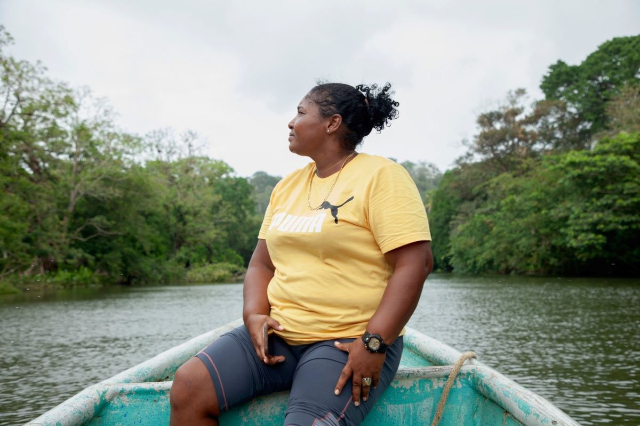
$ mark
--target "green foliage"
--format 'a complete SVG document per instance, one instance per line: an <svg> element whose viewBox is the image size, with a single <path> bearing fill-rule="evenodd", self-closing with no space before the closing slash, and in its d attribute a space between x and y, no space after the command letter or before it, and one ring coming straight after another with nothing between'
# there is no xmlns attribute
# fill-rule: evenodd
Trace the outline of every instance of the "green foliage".
<svg viewBox="0 0 640 426"><path fill-rule="evenodd" d="M451 248L450 235L454 219L462 202L461 197L455 187L458 169L453 171L448 171L444 174L440 183L439 189L434 192L432 200L432 206L429 217L430 228L433 240L432 244L432 248L434 256L434 268L437 270L452 270L450 259Z"/></svg>
<svg viewBox="0 0 640 426"><path fill-rule="evenodd" d="M431 205L431 195L436 188L437 188L442 177L442 173L440 171L434 164L423 161L416 163L410 161L406 161L401 164L409 173L416 185L421 195L423 202L429 212Z"/></svg>
<svg viewBox="0 0 640 426"><path fill-rule="evenodd" d="M52 287L94 285L110 283L137 284L177 282L186 279L190 270L205 264L234 265L215 267L223 271L241 269L250 259L261 218L255 214L254 189L246 178L235 177L228 164L199 155L198 138L192 131L176 137L171 130L163 129L152 132L143 138L123 132L114 123L114 113L104 101L94 97L88 89L71 89L67 85L50 81L42 65L16 60L6 54L5 48L11 41L10 35L0 26L0 96L6 100L0 114L0 280L18 286L38 284Z"/></svg>
<svg viewBox="0 0 640 426"><path fill-rule="evenodd" d="M558 224L549 220L547 205L554 202L544 191L550 187L547 176L536 168L523 175L504 173L492 179L486 184L486 198L471 212L470 217L453 228L451 235L451 266L459 271L474 272L527 273L542 274L553 272L548 264L556 262L555 252L550 249L549 241L553 236Z"/></svg>
<svg viewBox="0 0 640 426"><path fill-rule="evenodd" d="M551 67L541 86L548 99L527 105L523 89L510 93L503 104L478 116L478 132L468 144L469 152L457 161L457 167L445 173L433 197L430 218L434 240L433 245L436 269L478 273L638 275L640 262L640 183L640 36L615 39L603 44L579 66L569 66L561 61Z"/></svg>
<svg viewBox="0 0 640 426"><path fill-rule="evenodd" d="M18 294L21 292L17 288L10 284L5 282L0 282L0 296L5 295Z"/></svg>
<svg viewBox="0 0 640 426"><path fill-rule="evenodd" d="M563 242L568 248L573 250L578 260L584 262L612 263L619 268L632 268L640 259L640 248L636 243L640 237L640 145L640 133L628 134L622 133L616 137L600 141L593 151L571 152L564 156L549 161L549 168L559 176L558 187L564 196L564 202L558 204L555 215L566 219L566 224L562 229Z"/></svg>
<svg viewBox="0 0 640 426"><path fill-rule="evenodd" d="M587 149L590 145L587 129L580 117L571 111L563 101L542 101L534 102L531 108L526 105L527 98L524 88L508 93L506 101L496 108L480 114L477 120L479 131L472 141L467 143L469 150L467 157L461 162L480 160L485 162L485 169L491 173L497 174L516 169L524 162L548 153L565 151L573 149Z"/></svg>
<svg viewBox="0 0 640 426"><path fill-rule="evenodd" d="M218 263L214 264L209 264L193 268L187 274L187 282L192 283L211 283L236 282L242 279L246 270L244 267L229 263Z"/></svg>
<svg viewBox="0 0 640 426"><path fill-rule="evenodd" d="M0 25L0 95L5 101L0 112L0 294L28 285L57 287L94 285L193 282L229 282L241 278L255 245L257 234L272 191L280 178L259 171L249 179L237 177L227 164L201 155L198 136L191 131L177 136L169 129L160 129L141 137L121 131L115 124L111 108L87 89L75 89L49 79L42 64L16 60L5 52L12 38ZM529 103L523 90L512 91L501 105L478 116L478 133L467 143L468 151L444 176L432 163L402 163L414 180L429 212L436 268L443 270L533 274L637 274L640 261L640 102L640 36L615 39L603 44L580 65L570 66L561 61L551 66L541 85L547 99Z"/></svg>
<svg viewBox="0 0 640 426"><path fill-rule="evenodd" d="M252 177L249 180L254 189L257 213L261 216L265 214L270 198L272 192L275 186L282 178L277 176L272 176L263 171L259 171L254 173Z"/></svg>
<svg viewBox="0 0 640 426"><path fill-rule="evenodd" d="M55 289L81 287L101 286L108 282L107 277L89 269L90 268L81 267L75 270L60 270L60 271L28 276L24 275L20 276L15 275L8 278L4 285L9 285L15 288L41 287Z"/></svg>
<svg viewBox="0 0 640 426"><path fill-rule="evenodd" d="M640 78L640 35L635 36L615 38L602 44L579 65L571 66L560 60L549 67L549 72L544 77L540 87L548 100L562 100L577 111L590 126L591 135L607 129L608 120L605 105L611 98L617 94L622 86L630 82L638 82Z"/></svg>
<svg viewBox="0 0 640 426"><path fill-rule="evenodd" d="M486 182L486 199L474 209L469 218L450 227L450 245L447 252L451 257L450 266L459 271L534 274L636 274L640 251L636 243L640 236L640 133L630 134L623 133L614 138L602 140L590 151L572 151L545 157L543 161L532 164L525 174L504 173Z"/></svg>
<svg viewBox="0 0 640 426"><path fill-rule="evenodd" d="M608 125L609 129L595 136L599 139L603 137L612 137L621 132L625 132L629 133L640 132L640 84L626 84L620 90L606 105L606 112L609 119Z"/></svg>

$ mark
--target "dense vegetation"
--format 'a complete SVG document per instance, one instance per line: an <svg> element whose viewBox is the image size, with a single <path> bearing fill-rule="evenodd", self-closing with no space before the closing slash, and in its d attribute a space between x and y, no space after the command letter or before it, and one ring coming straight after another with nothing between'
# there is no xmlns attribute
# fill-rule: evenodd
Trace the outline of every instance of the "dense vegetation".
<svg viewBox="0 0 640 426"><path fill-rule="evenodd" d="M111 283L207 282L231 279L242 273L253 248L260 219L255 211L254 189L247 179L235 176L228 164L199 155L198 138L192 132L176 137L171 130L160 130L141 137L124 132L114 125L113 113L105 102L92 96L88 89L74 89L46 78L44 66L14 59L4 53L12 38L0 27L0 95L3 105L0 115L0 279L6 291L9 284L83 285Z"/></svg>
<svg viewBox="0 0 640 426"><path fill-rule="evenodd" d="M0 209L0 293L25 285L78 286L115 283L128 284L223 281L241 277L255 244L255 237L271 192L279 178L258 171L250 178L238 177L226 163L202 155L198 137L190 132L177 136L169 129L156 130L140 137L117 128L111 107L85 88L77 89L48 78L44 66L14 59L6 53L11 36L0 26ZM436 167L423 161L402 163L415 180L430 215L436 265L440 270L542 274L637 273L640 262L640 187L640 35L608 41L577 67L560 62L551 66L541 85L546 98L529 105L523 89L510 93L503 105L478 116L479 133L468 144L468 154L458 160L456 167L442 175Z"/></svg>
<svg viewBox="0 0 640 426"><path fill-rule="evenodd" d="M499 107L481 114L477 120L479 131L468 144L468 153L457 161L457 167L446 172L438 188L432 195L431 223L437 267L444 270L529 274L614 275L638 275L640 263L640 90L640 36L613 39L603 44L579 65L570 66L560 61L550 67L541 84L545 98L527 106L525 90L514 91Z"/></svg>

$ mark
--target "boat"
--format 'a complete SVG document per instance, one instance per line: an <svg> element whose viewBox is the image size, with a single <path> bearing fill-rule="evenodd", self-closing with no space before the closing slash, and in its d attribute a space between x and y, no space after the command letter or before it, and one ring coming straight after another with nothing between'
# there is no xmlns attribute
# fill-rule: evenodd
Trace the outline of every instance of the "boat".
<svg viewBox="0 0 640 426"><path fill-rule="evenodd" d="M475 359L470 359L454 375L452 370L462 354L449 346L407 327L400 367L393 381L364 421L362 425L432 425L439 404L445 408L440 411L439 426L516 426L573 426L579 424L551 403ZM153 426L169 424L170 409L169 396L174 372L185 362L224 333L242 324L240 319L212 331L205 333L110 378L89 387L27 424L29 426L130 425ZM221 415L220 424L225 426L282 425L289 392L280 392L257 398ZM450 391L444 386L451 375ZM441 402L444 393L446 400Z"/></svg>

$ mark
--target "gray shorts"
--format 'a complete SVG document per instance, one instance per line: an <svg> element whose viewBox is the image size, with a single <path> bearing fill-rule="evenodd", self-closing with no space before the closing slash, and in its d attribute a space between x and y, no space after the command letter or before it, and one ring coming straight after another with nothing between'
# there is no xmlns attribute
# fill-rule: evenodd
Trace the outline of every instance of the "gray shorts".
<svg viewBox="0 0 640 426"><path fill-rule="evenodd" d="M325 425L359 425L393 379L399 366L404 341L401 336L389 347L378 387L370 390L369 398L357 407L352 402L352 384L350 379L339 396L334 395L335 387L341 372L348 359L348 354L334 347L333 341L350 342L355 339L337 339L302 345L289 345L274 333L269 336L269 347L272 354L285 356L285 361L273 366L266 365L256 355L246 326L241 326L224 335L196 355L206 366L213 381L221 413L259 396L291 389L284 425L314 426Z"/></svg>

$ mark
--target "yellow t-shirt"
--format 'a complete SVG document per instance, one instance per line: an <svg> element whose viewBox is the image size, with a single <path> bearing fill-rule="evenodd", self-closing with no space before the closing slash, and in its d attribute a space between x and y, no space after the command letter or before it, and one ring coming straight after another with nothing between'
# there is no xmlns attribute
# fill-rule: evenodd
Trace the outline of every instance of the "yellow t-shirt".
<svg viewBox="0 0 640 426"><path fill-rule="evenodd" d="M288 343L294 345L338 338L354 338L362 335L368 322L376 311L393 270L384 259L384 253L410 243L431 240L425 208L414 182L402 166L386 158L360 153L344 167L323 208L314 211L308 208L309 185L315 169L314 162L280 180L273 190L259 235L259 239L265 239L275 270L267 291L271 309L271 316L284 326L285 331L277 333ZM310 199L311 207L317 207L327 195L336 178L335 174L324 179L314 176Z"/></svg>

